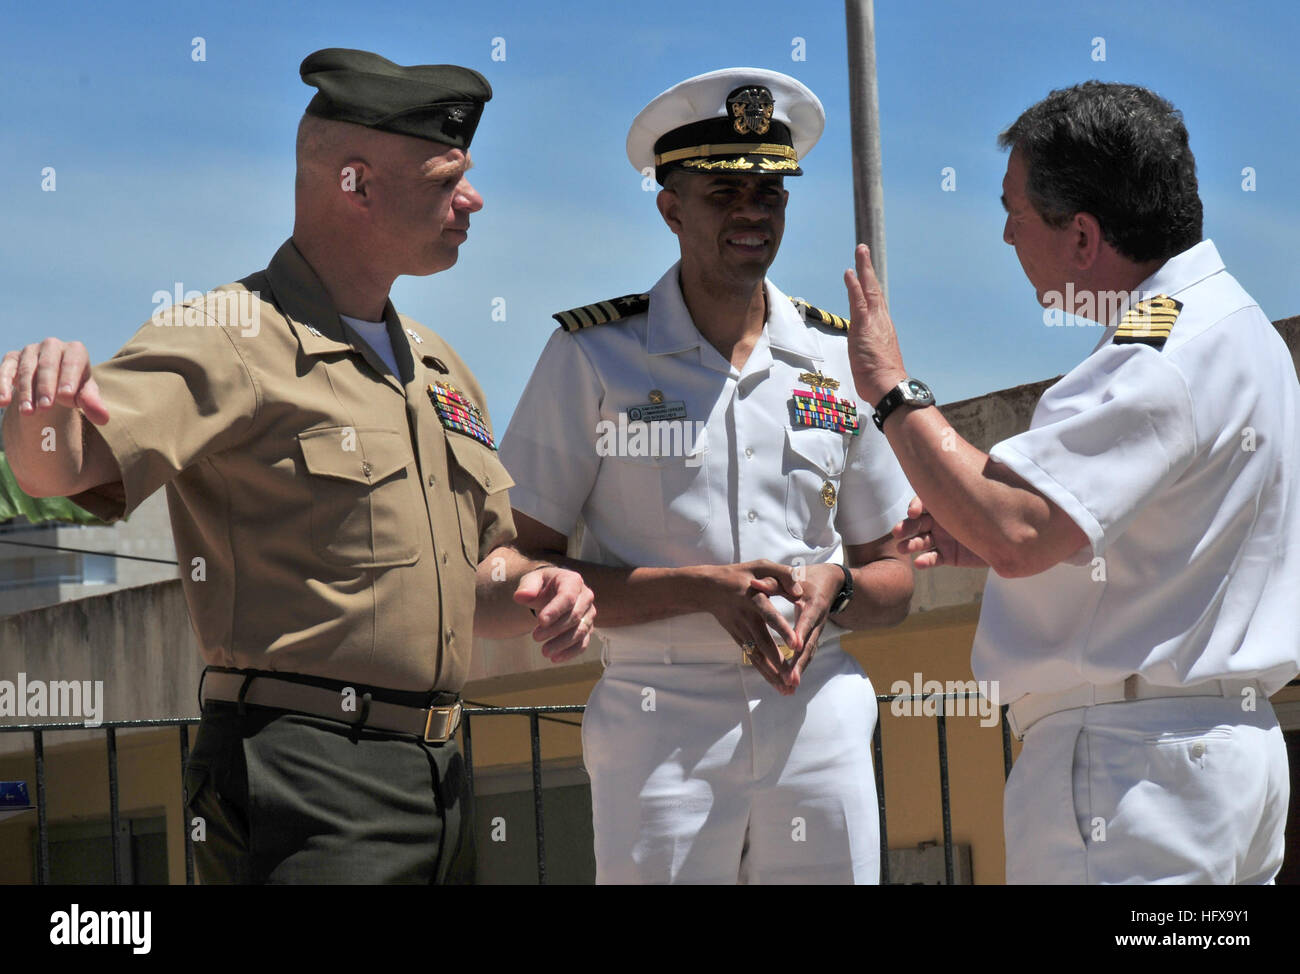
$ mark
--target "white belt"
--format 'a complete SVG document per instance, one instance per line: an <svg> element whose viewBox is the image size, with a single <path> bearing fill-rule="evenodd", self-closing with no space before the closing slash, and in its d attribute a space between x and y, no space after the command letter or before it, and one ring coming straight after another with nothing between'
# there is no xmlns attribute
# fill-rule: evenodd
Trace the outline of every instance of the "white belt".
<svg viewBox="0 0 1300 974"><path fill-rule="evenodd" d="M1170 697L1237 697L1245 687L1253 687L1262 695L1258 682L1252 679L1234 679L1212 680L1188 686L1175 687L1155 685L1135 674L1118 683L1107 685L1084 685L1063 692L1047 694L1029 694L1021 697L1007 707L1007 720L1013 734L1020 741L1031 726L1047 716L1063 711L1129 701Z"/></svg>

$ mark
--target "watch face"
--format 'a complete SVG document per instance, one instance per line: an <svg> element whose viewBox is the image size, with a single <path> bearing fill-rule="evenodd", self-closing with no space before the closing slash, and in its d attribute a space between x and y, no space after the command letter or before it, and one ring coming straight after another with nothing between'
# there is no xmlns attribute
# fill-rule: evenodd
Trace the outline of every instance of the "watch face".
<svg viewBox="0 0 1300 974"><path fill-rule="evenodd" d="M920 380L909 378L903 383L905 400L911 404L918 406L934 405L934 395L928 386Z"/></svg>

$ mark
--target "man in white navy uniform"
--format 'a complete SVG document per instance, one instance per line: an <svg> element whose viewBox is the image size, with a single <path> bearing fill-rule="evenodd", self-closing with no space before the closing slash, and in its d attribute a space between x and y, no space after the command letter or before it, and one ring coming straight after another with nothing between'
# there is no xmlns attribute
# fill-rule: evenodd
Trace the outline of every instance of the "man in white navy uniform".
<svg viewBox="0 0 1300 974"><path fill-rule="evenodd" d="M1263 312L1226 269L1212 241L1202 238L1202 210L1186 128L1174 107L1145 88L1092 82L1056 92L1027 110L998 140L1011 151L1002 192L1008 215L1004 231L1044 307L1094 318L1106 327L1094 352L1043 394L1027 431L995 445L987 456L952 434L923 383L908 377L865 246L846 278L852 312L851 351L857 393L870 403L919 498L895 533L918 565L991 565L973 650L974 675L998 683L1013 729L1025 742L1006 787L1007 880L1014 883L1269 883L1281 865L1289 785L1285 743L1268 698L1300 670L1300 509L1291 459L1300 454L1300 388L1287 348Z"/></svg>
<svg viewBox="0 0 1300 974"><path fill-rule="evenodd" d="M913 586L910 569L888 533L913 494L880 434L860 417L851 395L844 320L787 297L764 277L781 244L788 193L783 184L823 131L823 107L805 85L776 72L741 67L700 75L663 92L635 118L626 146L637 171L655 170L659 212L679 241L681 258L650 291L562 312L503 439L501 456L518 485L512 497L522 545L581 572L598 599L607 666L588 704L583 726L584 756L591 780L598 883L879 882L878 808L869 746L877 714L873 686L838 643L844 630L895 624L905 618ZM579 519L585 524L577 560L562 558Z"/></svg>

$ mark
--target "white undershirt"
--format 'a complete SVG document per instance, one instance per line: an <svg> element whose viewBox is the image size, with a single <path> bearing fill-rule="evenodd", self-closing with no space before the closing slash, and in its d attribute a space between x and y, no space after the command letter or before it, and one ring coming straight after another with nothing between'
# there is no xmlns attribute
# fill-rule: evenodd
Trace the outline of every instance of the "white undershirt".
<svg viewBox="0 0 1300 974"><path fill-rule="evenodd" d="M400 377L401 373L397 366L390 338L384 321L372 322L340 314L340 318L356 332L388 366L395 377Z"/></svg>

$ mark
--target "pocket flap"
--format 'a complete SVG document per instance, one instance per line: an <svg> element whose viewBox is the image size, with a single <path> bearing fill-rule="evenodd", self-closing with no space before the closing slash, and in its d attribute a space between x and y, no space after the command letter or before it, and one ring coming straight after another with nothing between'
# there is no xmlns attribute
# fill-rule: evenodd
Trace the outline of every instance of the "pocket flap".
<svg viewBox="0 0 1300 974"><path fill-rule="evenodd" d="M790 452L829 476L837 476L842 473L847 450L845 440L847 434L838 433L834 431L813 428L805 429L796 429L786 428L786 443Z"/></svg>
<svg viewBox="0 0 1300 974"><path fill-rule="evenodd" d="M412 452L408 438L404 433L385 429L342 427L329 427L305 431L298 435L307 469L311 474L365 484L377 483L412 464Z"/></svg>
<svg viewBox="0 0 1300 974"><path fill-rule="evenodd" d="M445 437L454 461L489 495L514 486L514 482L495 452L464 435L448 432Z"/></svg>

